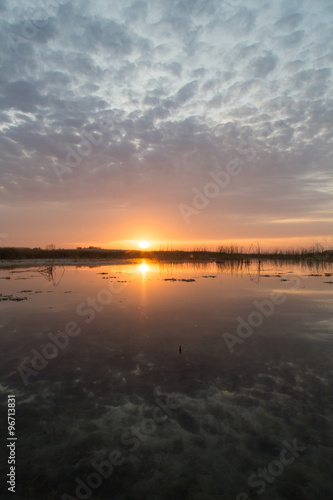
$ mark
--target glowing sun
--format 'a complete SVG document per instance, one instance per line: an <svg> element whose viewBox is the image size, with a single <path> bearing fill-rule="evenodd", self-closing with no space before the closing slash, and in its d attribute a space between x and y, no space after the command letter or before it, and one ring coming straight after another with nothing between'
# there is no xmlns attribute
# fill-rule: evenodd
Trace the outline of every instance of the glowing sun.
<svg viewBox="0 0 333 500"><path fill-rule="evenodd" d="M151 244L147 241L140 241L138 244L140 248L144 249L149 247L150 245Z"/></svg>

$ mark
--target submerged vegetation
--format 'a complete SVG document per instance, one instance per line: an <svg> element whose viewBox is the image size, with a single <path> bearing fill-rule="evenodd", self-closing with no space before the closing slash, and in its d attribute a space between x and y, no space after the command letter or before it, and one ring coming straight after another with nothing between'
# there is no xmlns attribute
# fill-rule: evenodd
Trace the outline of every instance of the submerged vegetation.
<svg viewBox="0 0 333 500"><path fill-rule="evenodd" d="M221 246L215 251L211 251L204 249L184 250L159 250L155 251L139 250L119 250L95 248L60 249L52 248L41 249L41 248L4 247L0 248L0 260L4 261L13 260L40 259L100 260L126 260L143 258L160 261L208 261L222 263L227 260L234 260L246 262L255 259L260 260L279 260L302 261L313 260L333 262L333 249L325 249L317 245L312 248L302 249L293 249L286 251L279 250L273 251L261 251L259 246L245 250L233 244L228 246Z"/></svg>

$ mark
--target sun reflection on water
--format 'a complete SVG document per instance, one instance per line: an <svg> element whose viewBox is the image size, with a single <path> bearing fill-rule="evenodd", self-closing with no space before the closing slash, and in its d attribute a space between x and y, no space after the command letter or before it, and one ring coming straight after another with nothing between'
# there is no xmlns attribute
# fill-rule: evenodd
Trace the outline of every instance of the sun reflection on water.
<svg viewBox="0 0 333 500"><path fill-rule="evenodd" d="M144 276L145 274L149 269L149 266L144 262L140 265L139 269L143 274Z"/></svg>

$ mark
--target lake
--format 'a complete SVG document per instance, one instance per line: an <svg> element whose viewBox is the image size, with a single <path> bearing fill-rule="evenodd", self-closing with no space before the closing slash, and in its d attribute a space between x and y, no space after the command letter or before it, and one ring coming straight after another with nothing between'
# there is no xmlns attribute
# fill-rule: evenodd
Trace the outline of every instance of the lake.
<svg viewBox="0 0 333 500"><path fill-rule="evenodd" d="M140 261L132 264L74 267L0 269L0 318L2 415L7 416L7 395L14 395L16 405L15 456L16 494L4 491L3 498L30 499L202 500L293 499L333 499L333 418L332 391L333 369L333 265L317 264L311 266L282 263L162 264ZM2 431L1 470L9 472L6 428Z"/></svg>

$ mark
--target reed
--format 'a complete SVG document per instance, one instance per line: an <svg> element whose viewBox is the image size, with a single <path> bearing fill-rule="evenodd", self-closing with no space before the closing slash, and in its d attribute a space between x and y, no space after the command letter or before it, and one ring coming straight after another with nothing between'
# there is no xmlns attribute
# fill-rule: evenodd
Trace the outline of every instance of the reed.
<svg viewBox="0 0 333 500"><path fill-rule="evenodd" d="M46 260L67 259L72 261L89 260L97 261L100 260L108 261L117 260L130 260L143 258L161 261L171 261L175 262L190 261L209 261L221 263L226 260L237 260L245 262L255 259L260 260L289 261L324 260L329 262L333 262L333 252L332 248L326 249L316 245L310 248L291 249L286 251L277 249L273 251L261 251L259 244L246 249L235 244L229 245L220 245L216 251L210 251L205 248L195 248L192 250L162 249L154 251L142 250L105 249L97 248L58 249L54 248L50 249L13 247L0 247L0 260L4 261L25 260Z"/></svg>

